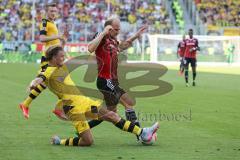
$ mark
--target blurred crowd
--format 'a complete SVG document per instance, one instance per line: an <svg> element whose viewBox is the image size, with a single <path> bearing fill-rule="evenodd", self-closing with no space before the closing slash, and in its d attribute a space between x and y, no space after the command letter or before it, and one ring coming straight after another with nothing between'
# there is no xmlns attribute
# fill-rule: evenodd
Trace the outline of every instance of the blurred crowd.
<svg viewBox="0 0 240 160"><path fill-rule="evenodd" d="M104 21L107 17L115 15L119 16L123 24L122 28L125 33L130 33L143 25L147 24L150 26L149 31L151 33L169 33L171 28L171 24L169 16L164 6L164 0L149 0L147 1L141 0L69 0L61 0L57 1L59 12L56 22L61 32L61 28L67 26L70 31L70 35L69 41L77 42L80 41L86 41L90 39L95 32L102 30ZM41 22L41 19L45 17L44 4L55 2L57 2L52 0L35 0L35 10L33 10L33 0L0 0L0 41L39 41L39 32L38 27ZM33 23L35 28L33 32L35 36L32 40L32 22L33 14L35 22Z"/></svg>
<svg viewBox="0 0 240 160"><path fill-rule="evenodd" d="M228 26L232 26L239 27L240 25L240 0L195 0L196 3L199 11L200 17L206 25L222 26L224 27Z"/></svg>

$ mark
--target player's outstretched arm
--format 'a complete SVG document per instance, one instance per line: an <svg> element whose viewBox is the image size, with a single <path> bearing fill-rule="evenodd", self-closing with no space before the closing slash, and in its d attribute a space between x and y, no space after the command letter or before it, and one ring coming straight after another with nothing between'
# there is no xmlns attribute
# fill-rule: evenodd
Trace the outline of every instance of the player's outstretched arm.
<svg viewBox="0 0 240 160"><path fill-rule="evenodd" d="M119 50L122 51L128 49L131 45L132 47L132 41L123 41L121 42L120 42L119 46Z"/></svg>
<svg viewBox="0 0 240 160"><path fill-rule="evenodd" d="M109 34L110 30L114 30L113 29L111 25L109 25L105 27L103 31L104 32L102 32L97 36L90 42L89 42L88 46L88 50L90 53L95 52L95 51L104 37L108 34Z"/></svg>
<svg viewBox="0 0 240 160"><path fill-rule="evenodd" d="M62 41L65 40L64 37L64 35L51 35L53 36L40 35L40 41L43 42L47 42L58 39Z"/></svg>
<svg viewBox="0 0 240 160"><path fill-rule="evenodd" d="M132 36L125 41L124 41L119 44L119 48L121 52L122 51L128 48L132 45L132 42L140 37L145 31L148 27L149 26L144 26L142 27Z"/></svg>
<svg viewBox="0 0 240 160"><path fill-rule="evenodd" d="M48 42L50 41L59 39L60 41L64 41L68 38L69 34L68 29L66 26L64 29L64 30L63 34L58 34L52 35L50 36L46 34L50 31L49 30L47 23L47 20L43 19L43 20L40 26L40 41L43 42Z"/></svg>

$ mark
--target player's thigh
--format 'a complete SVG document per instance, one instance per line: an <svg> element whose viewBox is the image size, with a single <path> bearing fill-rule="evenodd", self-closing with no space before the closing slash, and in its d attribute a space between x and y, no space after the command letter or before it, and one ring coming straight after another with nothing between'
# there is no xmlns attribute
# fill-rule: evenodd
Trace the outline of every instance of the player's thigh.
<svg viewBox="0 0 240 160"><path fill-rule="evenodd" d="M83 106L77 104L79 103L75 102L75 104L68 106L64 105L63 107L63 111L65 114L68 120L71 121L75 128L79 134L91 128L89 127L85 113L86 113L86 108Z"/></svg>
<svg viewBox="0 0 240 160"><path fill-rule="evenodd" d="M133 98L132 99L128 93L126 93L122 94L122 96L120 97L120 101L122 105L123 105L127 108L133 108L133 107L136 103L136 102Z"/></svg>
<svg viewBox="0 0 240 160"><path fill-rule="evenodd" d="M118 95L118 93L116 89L117 87L111 80L107 80L102 78L98 78L97 81L97 87L99 91L103 94L104 98L104 102L105 102L107 107L111 110L113 110L117 107L116 106L119 102L120 96L122 95Z"/></svg>
<svg viewBox="0 0 240 160"><path fill-rule="evenodd" d="M78 134L80 134L90 129L88 122L89 121L84 120L86 121L82 121L81 120L77 121L72 121L72 123L76 130Z"/></svg>
<svg viewBox="0 0 240 160"><path fill-rule="evenodd" d="M116 97L113 92L103 91L102 92L104 97L104 101L109 110L113 111L116 110L116 107L119 101Z"/></svg>
<svg viewBox="0 0 240 160"><path fill-rule="evenodd" d="M183 57L180 57L179 60L180 63L184 62L183 61Z"/></svg>
<svg viewBox="0 0 240 160"><path fill-rule="evenodd" d="M193 71L196 71L197 64L197 60L194 58L192 58L191 61L191 66Z"/></svg>
<svg viewBox="0 0 240 160"><path fill-rule="evenodd" d="M181 57L180 61L180 65L183 66L184 66L184 57Z"/></svg>
<svg viewBox="0 0 240 160"><path fill-rule="evenodd" d="M189 67L190 59L188 58L184 58L184 68L187 70Z"/></svg>
<svg viewBox="0 0 240 160"><path fill-rule="evenodd" d="M100 109L101 107L102 109L102 102L88 98L89 99L85 100L84 104L80 105L80 108L84 109L85 115L86 118L89 119L93 120L94 118L95 120L99 119L98 114L98 113Z"/></svg>

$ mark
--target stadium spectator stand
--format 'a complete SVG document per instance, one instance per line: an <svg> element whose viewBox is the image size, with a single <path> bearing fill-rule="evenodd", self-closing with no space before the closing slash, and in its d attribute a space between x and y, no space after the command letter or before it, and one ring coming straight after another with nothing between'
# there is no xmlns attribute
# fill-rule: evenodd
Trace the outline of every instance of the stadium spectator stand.
<svg viewBox="0 0 240 160"><path fill-rule="evenodd" d="M147 1L139 0L135 1L127 0L109 0L110 4L110 13L108 13L108 0L58 0L59 16L60 17L56 22L59 28L63 27L67 25L70 31L70 35L69 41L73 42L88 41L92 37L94 33L101 30L105 19L110 15L118 15L123 23L123 32L128 33L144 24L150 24L149 33L169 33L171 28L171 21L162 0L151 0ZM54 2L51 0L35 0L35 11L32 11L32 0L0 0L0 41L32 41L32 15L35 14L35 34L34 41L39 41L38 30L38 26L45 14L44 11L44 3Z"/></svg>
<svg viewBox="0 0 240 160"><path fill-rule="evenodd" d="M204 24L209 25L219 26L223 27L232 26L239 27L240 25L240 9L239 11L240 5L240 1L238 0L217 0L219 1L213 0L197 0L195 1L199 12L200 17L204 23Z"/></svg>

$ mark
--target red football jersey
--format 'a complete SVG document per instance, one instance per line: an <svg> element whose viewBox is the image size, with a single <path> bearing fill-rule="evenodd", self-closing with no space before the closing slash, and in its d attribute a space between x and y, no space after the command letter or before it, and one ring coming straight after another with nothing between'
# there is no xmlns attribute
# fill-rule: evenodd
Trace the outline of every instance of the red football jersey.
<svg viewBox="0 0 240 160"><path fill-rule="evenodd" d="M184 57L185 49L185 42L183 39L180 43L179 41L178 48L178 54L180 57Z"/></svg>
<svg viewBox="0 0 240 160"><path fill-rule="evenodd" d="M97 61L98 69L98 77L100 77L106 79L118 79L117 71L118 65L118 54L119 50L118 48L119 42L115 39L109 36L105 36L97 48L95 52Z"/></svg>
<svg viewBox="0 0 240 160"><path fill-rule="evenodd" d="M184 57L189 58L196 58L196 50L198 47L198 40L196 38L192 38L192 39L189 38L185 40L185 47L186 45Z"/></svg>

